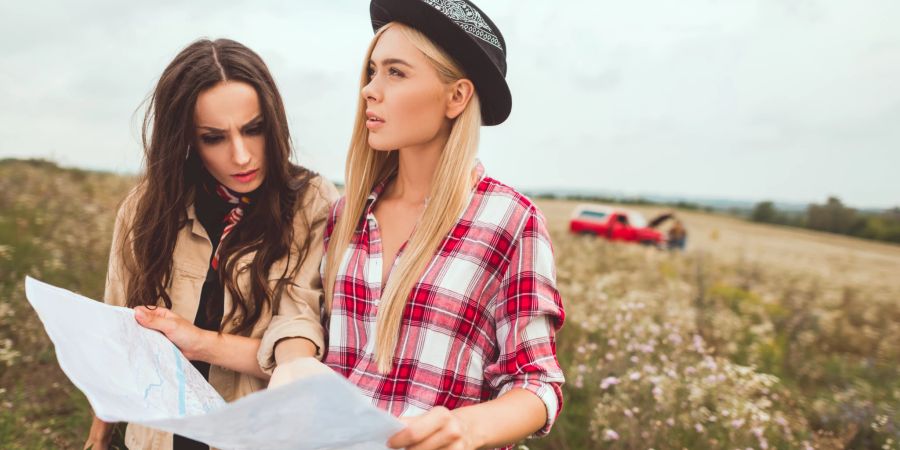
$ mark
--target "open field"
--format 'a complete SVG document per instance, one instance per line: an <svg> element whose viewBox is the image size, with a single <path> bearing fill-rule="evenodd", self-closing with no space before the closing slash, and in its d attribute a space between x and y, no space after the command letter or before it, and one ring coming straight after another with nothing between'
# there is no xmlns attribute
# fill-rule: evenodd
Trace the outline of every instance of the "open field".
<svg viewBox="0 0 900 450"><path fill-rule="evenodd" d="M713 214L678 211L689 231L687 252L673 253L566 233L569 213L577 202L537 201L549 221L557 258L559 286L566 305L567 322L558 339L558 352L567 374L565 407L553 432L545 439L525 442L531 449L648 448L897 448L900 437L900 263L900 247L820 233L756 224ZM28 274L96 298L101 297L114 210L134 180L114 175L63 169L44 163L0 161L0 448L80 448L91 417L87 402L58 369L50 342L24 297L23 278ZM650 218L663 208L634 207Z"/></svg>
<svg viewBox="0 0 900 450"><path fill-rule="evenodd" d="M570 319L560 335L560 357L567 361L567 416L551 437L532 448L806 448L896 448L898 436L900 333L900 247L815 232L751 223L727 216L678 210L689 231L687 252L674 255L631 244L619 244L565 233L569 215L578 202L538 201L549 222L557 252L560 285ZM633 206L649 218L666 209Z"/></svg>
<svg viewBox="0 0 900 450"><path fill-rule="evenodd" d="M691 250L706 252L723 261L734 262L745 260L788 271L795 271L823 276L836 283L866 284L883 290L884 295L900 300L900 246L790 227L754 223L726 215L689 211L678 211L677 215L683 220L689 231L689 246ZM559 200L537 201L556 235L564 234L567 226L570 213L580 202ZM628 206L628 208L642 213L648 219L672 209L662 207Z"/></svg>

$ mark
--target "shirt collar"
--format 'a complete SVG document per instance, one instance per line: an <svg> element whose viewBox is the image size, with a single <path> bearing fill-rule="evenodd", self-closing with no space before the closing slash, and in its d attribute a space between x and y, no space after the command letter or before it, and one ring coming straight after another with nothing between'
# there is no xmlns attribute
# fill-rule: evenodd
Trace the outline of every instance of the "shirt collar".
<svg viewBox="0 0 900 450"><path fill-rule="evenodd" d="M382 194L385 189L387 185L396 175L396 169L394 169L392 173L388 176L384 178L381 182L377 183L368 197L366 203L365 212L365 216L371 213L378 198Z"/></svg>
<svg viewBox="0 0 900 450"><path fill-rule="evenodd" d="M480 160L476 158L475 163L475 167L474 169L476 177L475 178L475 186L479 185L485 176L485 170Z"/></svg>

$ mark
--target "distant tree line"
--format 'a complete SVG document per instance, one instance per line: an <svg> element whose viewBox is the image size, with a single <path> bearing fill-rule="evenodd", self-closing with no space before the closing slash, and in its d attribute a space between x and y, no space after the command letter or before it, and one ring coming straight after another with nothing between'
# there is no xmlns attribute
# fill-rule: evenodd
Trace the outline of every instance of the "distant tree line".
<svg viewBox="0 0 900 450"><path fill-rule="evenodd" d="M685 210L711 212L715 212L716 208L691 202L681 200L673 202L664 202L647 199L643 197L610 197L597 195L583 194L558 194L551 192L532 193L526 191L526 194L533 198L547 199L552 200L572 200L590 202L613 204L648 206L672 207Z"/></svg>
<svg viewBox="0 0 900 450"><path fill-rule="evenodd" d="M844 205L838 197L829 197L825 204L810 204L805 211L798 211L794 212L778 210L772 201L764 201L756 204L749 219L756 222L793 226L875 240L900 243L900 207L878 212L861 211Z"/></svg>

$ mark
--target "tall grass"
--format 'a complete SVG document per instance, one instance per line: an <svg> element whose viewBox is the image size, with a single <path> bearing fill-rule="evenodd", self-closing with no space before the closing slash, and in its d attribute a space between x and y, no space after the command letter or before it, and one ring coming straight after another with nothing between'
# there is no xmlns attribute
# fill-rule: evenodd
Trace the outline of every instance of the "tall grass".
<svg viewBox="0 0 900 450"><path fill-rule="evenodd" d="M59 368L52 346L39 320L24 298L24 276L29 275L83 294L92 298L101 298L114 216L118 204L134 181L126 177L60 168L49 162L0 160L0 448L80 448L86 437L91 418L89 405L84 397L68 380Z"/></svg>
<svg viewBox="0 0 900 450"><path fill-rule="evenodd" d="M560 226L551 227L557 259L559 284L567 312L567 323L558 337L558 353L567 375L564 409L552 433L544 439L524 442L532 449L837 448L895 449L900 435L900 281L845 273L814 260L790 261L776 253L768 260L734 257L708 242L684 254L671 254L647 248L570 235ZM23 278L28 274L97 299L101 297L115 209L135 180L128 177L66 169L41 161L0 161L0 448L81 448L90 422L89 404L58 368L51 344L24 297ZM561 213L554 212L553 223L565 223Z"/></svg>
<svg viewBox="0 0 900 450"><path fill-rule="evenodd" d="M900 304L875 287L845 283L842 276L826 277L802 267L789 271L746 260L728 261L702 249L680 255L557 232L554 237L561 290L570 320L559 336L559 353L569 381L565 386L566 404L558 425L547 439L528 443L532 449L632 448L676 449L685 448L896 448L900 435Z"/></svg>

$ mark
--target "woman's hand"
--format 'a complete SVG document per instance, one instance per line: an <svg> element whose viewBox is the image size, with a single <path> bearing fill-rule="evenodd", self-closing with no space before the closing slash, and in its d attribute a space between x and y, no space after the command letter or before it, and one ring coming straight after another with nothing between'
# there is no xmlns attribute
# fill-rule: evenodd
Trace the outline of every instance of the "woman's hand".
<svg viewBox="0 0 900 450"><path fill-rule="evenodd" d="M135 318L139 324L147 328L162 332L166 337L178 347L188 360L204 360L202 352L204 340L210 332L200 329L190 322L168 309L163 307L150 308L138 305L135 309Z"/></svg>
<svg viewBox="0 0 900 450"><path fill-rule="evenodd" d="M95 416L92 423L87 440L85 441L83 449L102 450L107 450L110 444L112 436L112 432L115 424L104 422Z"/></svg>
<svg viewBox="0 0 900 450"><path fill-rule="evenodd" d="M408 426L391 437L387 443L388 447L395 449L405 448L411 450L451 449L460 450L467 450L479 448L480 444L469 426L461 419L447 408L438 406L420 416L408 418L399 418Z"/></svg>
<svg viewBox="0 0 900 450"><path fill-rule="evenodd" d="M314 357L301 357L284 364L280 364L276 366L269 381L268 388L272 388L286 384L301 378L315 374L331 372L332 370Z"/></svg>

